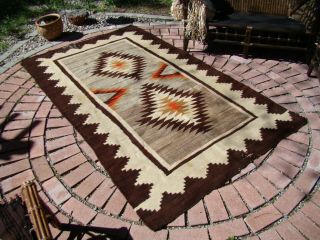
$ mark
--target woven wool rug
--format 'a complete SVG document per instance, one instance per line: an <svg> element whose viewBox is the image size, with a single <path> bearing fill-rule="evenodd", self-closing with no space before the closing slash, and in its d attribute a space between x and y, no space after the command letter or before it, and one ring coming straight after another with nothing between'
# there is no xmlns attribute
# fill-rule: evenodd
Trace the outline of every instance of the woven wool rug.
<svg viewBox="0 0 320 240"><path fill-rule="evenodd" d="M185 52L136 27L130 26L111 33L99 36L24 60L22 64L31 74L57 107L81 134L93 149L112 179L147 226L154 230L161 228L191 207L212 190L222 186L233 176L252 161L274 147L283 138L296 131L306 123L305 119L276 104L269 99L207 65Z"/></svg>

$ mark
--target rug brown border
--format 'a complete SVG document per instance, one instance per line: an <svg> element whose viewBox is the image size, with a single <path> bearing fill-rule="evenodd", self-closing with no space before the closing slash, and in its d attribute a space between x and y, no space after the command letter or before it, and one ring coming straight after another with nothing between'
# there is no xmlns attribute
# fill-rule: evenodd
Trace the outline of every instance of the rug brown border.
<svg viewBox="0 0 320 240"><path fill-rule="evenodd" d="M50 58L54 53L65 52L72 48L80 48L85 44L93 44L99 40L106 39L113 35L121 35L127 31L135 31L136 34L143 35L143 40L153 40L152 44L159 44L161 49L170 49L168 53L173 53L178 54L178 59L188 59L188 64L196 64L198 70L207 70L207 75L215 76L219 76L218 82L223 83L232 83L232 90L241 90L244 98L255 98L255 104L267 104L269 113L283 113L287 110L259 93L258 93L241 83L218 71L186 52L176 48L153 35L135 26L129 26L110 33L97 36L54 50L23 60L22 65L34 78L38 84L62 113L72 124L92 148L96 154L99 160L110 175L113 181L124 195L133 208L137 206L147 198L150 188L147 184L136 186L134 184L139 172L138 170L126 171L120 170L126 165L128 158L115 158L116 153L119 146L103 145L108 135L93 135L97 127L97 124L83 125L87 117L82 115L76 115L75 112L79 105L69 105L70 97L62 95L64 89L55 86L57 81L48 80L51 75L44 73L44 67L40 67L36 59L41 57L46 58ZM246 140L247 152L230 150L228 152L228 159L231 164L225 165L209 165L208 170L207 178L203 179L197 179L185 178L186 186L184 194L164 194L160 211L148 211L138 210L137 213L146 225L152 229L157 230L174 220L174 219L194 205L213 190L222 186L242 169L255 159L264 154L277 145L279 141L292 133L296 132L299 128L306 124L306 119L292 112L289 113L293 120L289 123L284 121L277 121L277 129L261 129L261 133L263 141Z"/></svg>

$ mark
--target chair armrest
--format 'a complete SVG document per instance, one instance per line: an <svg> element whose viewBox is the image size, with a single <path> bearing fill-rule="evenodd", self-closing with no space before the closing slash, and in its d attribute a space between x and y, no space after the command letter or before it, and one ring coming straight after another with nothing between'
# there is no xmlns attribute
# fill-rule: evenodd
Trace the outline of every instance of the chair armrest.
<svg viewBox="0 0 320 240"><path fill-rule="evenodd" d="M289 14L287 15L291 16L297 12L301 7L309 1L311 0L304 0L302 1L295 6L291 6L291 4L289 8Z"/></svg>

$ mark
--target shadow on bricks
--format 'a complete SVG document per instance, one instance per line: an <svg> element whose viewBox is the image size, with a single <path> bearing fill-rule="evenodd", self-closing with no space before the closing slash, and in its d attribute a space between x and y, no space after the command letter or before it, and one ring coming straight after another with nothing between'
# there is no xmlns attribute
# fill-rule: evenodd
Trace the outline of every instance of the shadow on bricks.
<svg viewBox="0 0 320 240"><path fill-rule="evenodd" d="M29 132L39 124L40 124L40 120L36 120L31 123L30 126L29 126L19 130L21 131L15 136L8 138L4 138L3 133L4 132L1 133L0 138L0 155L2 160L11 160L11 156L14 155L22 155L27 154L34 144L34 142L28 140ZM3 130L7 124L11 122L16 120L19 116L20 114L16 113L9 116L7 120L0 124L0 131L4 131Z"/></svg>
<svg viewBox="0 0 320 240"><path fill-rule="evenodd" d="M130 235L127 228L124 227L120 228L95 227L79 225L71 224L61 224L58 228L63 231L70 231L68 238L69 239L81 239L85 235L89 235L90 237L86 239L93 240L103 240L107 239L114 240L133 240L133 239Z"/></svg>
<svg viewBox="0 0 320 240"><path fill-rule="evenodd" d="M263 58L268 60L285 61L300 63L306 63L309 61L308 57L304 52L300 52L285 50L281 49L276 51L266 51L266 49L260 48L252 48L249 52L249 58ZM234 55L243 56L242 51L243 53L243 48L242 46L234 45L227 45L222 43L214 42L209 42L209 44L206 50L204 51L208 54L221 55L229 54L227 55Z"/></svg>

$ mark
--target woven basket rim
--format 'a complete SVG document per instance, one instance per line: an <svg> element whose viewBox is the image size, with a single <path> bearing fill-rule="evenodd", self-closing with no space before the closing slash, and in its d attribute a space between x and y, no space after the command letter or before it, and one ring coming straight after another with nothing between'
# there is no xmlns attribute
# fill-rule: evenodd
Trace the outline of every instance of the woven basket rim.
<svg viewBox="0 0 320 240"><path fill-rule="evenodd" d="M57 22L61 19L61 15L56 13L50 13L52 14L47 14L40 17L35 21L37 22L35 22L38 27L43 27L51 25ZM39 25L39 22L44 19L48 17L57 17L57 19L53 21L43 25Z"/></svg>

